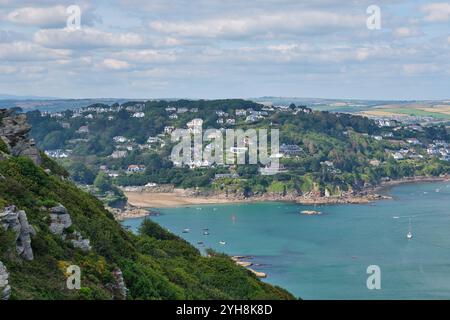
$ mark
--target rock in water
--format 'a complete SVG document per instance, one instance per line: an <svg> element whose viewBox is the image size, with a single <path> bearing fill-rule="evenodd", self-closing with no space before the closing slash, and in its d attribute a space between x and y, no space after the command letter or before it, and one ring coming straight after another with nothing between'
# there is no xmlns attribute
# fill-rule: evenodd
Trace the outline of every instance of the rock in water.
<svg viewBox="0 0 450 320"><path fill-rule="evenodd" d="M0 225L6 230L4 231L11 230L16 234L15 242L16 240L16 250L19 255L24 259L30 261L34 259L34 257L31 245L31 236L35 236L36 232L33 227L29 225L26 213L22 210L18 210L14 205L9 207L5 208L3 212L0 212Z"/></svg>
<svg viewBox="0 0 450 320"><path fill-rule="evenodd" d="M8 300L10 297L11 292L11 288L9 285L8 278L9 280L9 275L6 268L0 260L0 300Z"/></svg>

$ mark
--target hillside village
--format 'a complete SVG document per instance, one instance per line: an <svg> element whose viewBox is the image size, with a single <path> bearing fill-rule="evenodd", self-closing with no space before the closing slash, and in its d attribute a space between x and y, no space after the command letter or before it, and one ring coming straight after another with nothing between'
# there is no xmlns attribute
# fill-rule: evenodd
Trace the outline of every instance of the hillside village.
<svg viewBox="0 0 450 320"><path fill-rule="evenodd" d="M374 145L370 148L379 150L364 160L373 172L379 172L377 168L392 165L390 161L397 162L406 175L412 174L414 163L423 165L429 162L449 163L450 159L449 139L441 139L444 125L423 125L419 122L402 121L383 117L369 120L362 117L343 114L314 111L306 106L286 105L262 105L238 100L231 103L226 100L218 103L218 107L204 106L205 102L198 103L191 101L155 103L155 107L151 108L143 102L108 105L99 104L64 112L35 112L28 115L35 128L44 124L60 134L57 139L50 133L40 137L35 134L38 145L44 148L46 155L70 166L82 159L89 159L89 169L94 177L102 173L116 185L124 187L154 186L171 182L161 178L160 171L178 167L183 170L180 174L192 176L192 183L184 182L184 186L208 185L207 181L217 183L231 180L245 182L251 176L261 176L267 168L261 167L254 169L233 165L217 165L203 159L184 164L171 162L169 157L173 143L170 135L176 129L186 129L192 136L201 129L215 128L223 132L227 129L276 128L281 130L279 153L270 156L282 161L277 175L283 181L287 175L293 176L304 175L299 184L310 184L317 179L330 183L347 184L345 171L353 172L352 167L338 162L329 155L336 155L335 147L326 147L319 136L312 137L309 131L302 133L290 139L284 138L292 135L290 122L307 123L314 121L326 121L325 126L336 137L351 144ZM240 146L232 147L229 151L235 154L248 153L249 141L243 141ZM350 124L339 131L332 126L341 127L336 121L344 123L355 121L363 126L363 130L352 128ZM307 166L318 172L319 178L309 178ZM81 183L92 184L94 179L79 179ZM330 193L327 188L319 187L322 193ZM201 177L201 170L205 170L209 175ZM148 166L158 161L157 169ZM381 174L380 179L392 178ZM323 148L321 155L316 152ZM108 133L103 134L101 127ZM187 168L192 174L185 173ZM304 165L304 171L298 168ZM120 129L122 122L124 130Z"/></svg>

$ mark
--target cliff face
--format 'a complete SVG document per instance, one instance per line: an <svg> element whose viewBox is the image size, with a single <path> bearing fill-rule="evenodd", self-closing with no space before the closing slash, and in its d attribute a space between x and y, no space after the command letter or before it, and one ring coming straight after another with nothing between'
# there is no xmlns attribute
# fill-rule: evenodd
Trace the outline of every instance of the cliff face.
<svg viewBox="0 0 450 320"><path fill-rule="evenodd" d="M10 154L13 156L24 156L30 158L36 165L40 165L42 161L40 154L33 140L28 138L28 134L32 127L26 122L26 116L22 114L16 115L6 109L0 109L0 137L6 145Z"/></svg>

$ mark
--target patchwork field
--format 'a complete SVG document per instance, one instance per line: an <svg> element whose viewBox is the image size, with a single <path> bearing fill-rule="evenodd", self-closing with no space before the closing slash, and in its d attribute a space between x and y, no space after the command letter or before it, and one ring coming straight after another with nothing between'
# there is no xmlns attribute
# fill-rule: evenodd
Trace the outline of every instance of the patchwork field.
<svg viewBox="0 0 450 320"><path fill-rule="evenodd" d="M374 107L369 110L365 110L360 114L371 116L411 116L430 117L441 120L450 120L450 105L446 104L433 104L421 103L419 104L394 104L382 105Z"/></svg>

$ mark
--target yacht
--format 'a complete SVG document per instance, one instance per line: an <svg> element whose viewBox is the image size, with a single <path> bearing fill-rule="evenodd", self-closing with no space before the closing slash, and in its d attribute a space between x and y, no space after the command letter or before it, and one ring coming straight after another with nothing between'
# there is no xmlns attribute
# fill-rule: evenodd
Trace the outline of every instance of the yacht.
<svg viewBox="0 0 450 320"><path fill-rule="evenodd" d="M411 218L409 221L409 230L406 236L407 239L410 240L413 238L411 224Z"/></svg>

